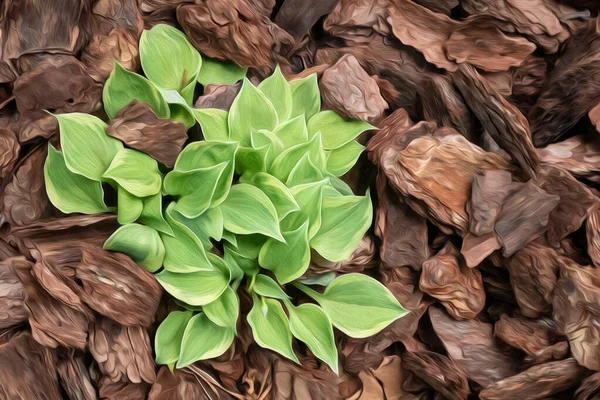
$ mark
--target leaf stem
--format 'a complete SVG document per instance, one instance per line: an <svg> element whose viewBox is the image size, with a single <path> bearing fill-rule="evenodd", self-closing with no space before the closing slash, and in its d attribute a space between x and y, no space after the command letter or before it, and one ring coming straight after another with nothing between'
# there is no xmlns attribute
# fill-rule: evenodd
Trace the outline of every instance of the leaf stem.
<svg viewBox="0 0 600 400"><path fill-rule="evenodd" d="M315 300L318 301L321 296L321 294L315 291L309 287L301 283L297 282L293 282L292 285L300 290Z"/></svg>

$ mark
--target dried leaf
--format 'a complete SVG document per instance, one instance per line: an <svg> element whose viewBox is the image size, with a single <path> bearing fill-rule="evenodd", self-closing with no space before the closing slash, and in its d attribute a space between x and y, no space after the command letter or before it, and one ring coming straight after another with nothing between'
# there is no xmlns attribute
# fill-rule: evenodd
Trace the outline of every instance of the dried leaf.
<svg viewBox="0 0 600 400"><path fill-rule="evenodd" d="M16 164L20 149L20 145L14 132L8 128L4 127L0 129L0 179L6 177L12 170Z"/></svg>
<svg viewBox="0 0 600 400"><path fill-rule="evenodd" d="M27 320L28 314L24 301L25 297L25 290L23 285L17 276L10 267L11 262L10 259L5 261L0 262L0 329L5 329L23 322Z"/></svg>
<svg viewBox="0 0 600 400"><path fill-rule="evenodd" d="M241 82L234 84L229 84L209 85L205 87L203 95L199 97L194 104L195 108L214 108L229 111L230 107L241 88Z"/></svg>
<svg viewBox="0 0 600 400"><path fill-rule="evenodd" d="M61 385L63 389L72 400L92 400L97 398L95 389L92 383L87 369L82 357L71 354L64 358L59 358L56 366Z"/></svg>
<svg viewBox="0 0 600 400"><path fill-rule="evenodd" d="M89 75L98 82L105 82L108 78L114 67L114 62L117 62L126 69L132 71L138 70L140 65L137 38L133 35L124 27L119 27L111 30L107 35L93 35L90 41L83 51L81 57L81 61L86 65Z"/></svg>

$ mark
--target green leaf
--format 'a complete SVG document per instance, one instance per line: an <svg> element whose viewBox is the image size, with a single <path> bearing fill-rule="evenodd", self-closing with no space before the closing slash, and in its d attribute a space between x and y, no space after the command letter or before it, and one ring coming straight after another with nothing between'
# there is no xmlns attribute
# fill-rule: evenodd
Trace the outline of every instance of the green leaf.
<svg viewBox="0 0 600 400"><path fill-rule="evenodd" d="M186 127L188 129L195 125L195 118L190 105L193 99L193 90L195 86L195 81L193 81L184 89L183 89L181 93L176 90L169 89L157 88L166 102L169 104L170 114L170 119L182 122Z"/></svg>
<svg viewBox="0 0 600 400"><path fill-rule="evenodd" d="M261 82L258 87L270 101L274 107L277 113L279 121L287 121L290 117L292 110L292 92L289 84L282 74L278 65L273 74Z"/></svg>
<svg viewBox="0 0 600 400"><path fill-rule="evenodd" d="M252 329L253 335L257 344L264 348L272 350L298 363L298 360L293 351L292 346L292 338L287 317L280 303L276 300L267 298L263 300L265 306L267 311L265 316L261 309L261 303L255 295L253 297L253 306L247 317L248 322Z"/></svg>
<svg viewBox="0 0 600 400"><path fill-rule="evenodd" d="M256 293L262 296L274 298L282 300L286 300L290 298L279 285L273 279L266 275L258 274L256 277L254 284L252 288Z"/></svg>
<svg viewBox="0 0 600 400"><path fill-rule="evenodd" d="M275 129L274 133L283 143L285 148L289 148L298 144L308 142L308 130L305 119L303 115L298 116L293 118L288 121L284 122Z"/></svg>
<svg viewBox="0 0 600 400"><path fill-rule="evenodd" d="M360 155L364 151L365 147L353 140L337 149L329 151L327 157L327 171L335 176L341 176L350 170L356 163Z"/></svg>
<svg viewBox="0 0 600 400"><path fill-rule="evenodd" d="M127 224L116 230L106 241L103 248L107 250L118 252L128 255L134 261L151 272L154 272L161 268L165 257L165 249L162 241L157 231L150 227L137 224Z"/></svg>
<svg viewBox="0 0 600 400"><path fill-rule="evenodd" d="M321 219L322 197L323 190L328 181L324 180L307 184L295 186L291 191L301 210L291 213L282 220L282 228L286 231L294 230L301 226L305 221L309 220L309 226L308 235L310 240L317 232L321 225Z"/></svg>
<svg viewBox="0 0 600 400"><path fill-rule="evenodd" d="M283 243L270 239L266 243L261 249L258 260L260 265L265 269L272 270L280 284L286 284L302 276L306 271L310 264L310 249L308 237L308 228L309 224L307 220L300 227L293 231L289 232L282 232L286 243Z"/></svg>
<svg viewBox="0 0 600 400"><path fill-rule="evenodd" d="M239 300L235 291L229 285L221 296L216 300L204 306L203 309L209 319L218 326L232 328L235 332L236 328L236 325L239 313Z"/></svg>
<svg viewBox="0 0 600 400"><path fill-rule="evenodd" d="M277 126L279 122L275 109L272 104L263 93L254 86L248 79L244 78L241 90L234 100L231 107L228 115L229 137L233 140L240 142L240 146L250 147L251 135L252 130L256 130L265 129L271 131Z"/></svg>
<svg viewBox="0 0 600 400"><path fill-rule="evenodd" d="M228 198L220 205L223 212L225 229L231 232L244 235L246 234L259 233L280 240L284 241L279 228L278 218L275 207L268 197L259 189L248 184L242 183L232 186Z"/></svg>
<svg viewBox="0 0 600 400"><path fill-rule="evenodd" d="M248 68L242 68L230 61L221 61L207 57L203 57L201 69L197 80L204 86L211 84L233 84L245 77Z"/></svg>
<svg viewBox="0 0 600 400"><path fill-rule="evenodd" d="M336 374L338 374L338 355L333 332L332 324L329 318L321 308L314 304L303 304L295 307L288 302L286 305L289 312L290 330L295 337L305 343L315 356L327 363Z"/></svg>
<svg viewBox="0 0 600 400"><path fill-rule="evenodd" d="M176 362L179 358L181 344L186 327L189 321L192 317L192 311L175 311L170 313L160 325L157 330L155 338L156 364L171 364Z"/></svg>
<svg viewBox="0 0 600 400"><path fill-rule="evenodd" d="M323 175L319 169L313 163L310 158L310 154L307 153L296 165L289 174L286 184L289 187L315 182L323 179Z"/></svg>
<svg viewBox="0 0 600 400"><path fill-rule="evenodd" d="M103 200L104 195L101 183L70 171L67 167L62 153L49 145L48 148L48 155L44 167L44 172L46 192L53 205L63 213L70 213L77 212L87 214L94 214L109 211Z"/></svg>
<svg viewBox="0 0 600 400"><path fill-rule="evenodd" d="M258 131L252 131L251 138L251 144L254 149L261 149L265 147L268 149L267 154L265 160L265 165L267 170L274 160L284 149L284 145L282 141L273 133L265 130L260 130Z"/></svg>
<svg viewBox="0 0 600 400"><path fill-rule="evenodd" d="M363 196L324 197L322 207L320 228L310 243L312 248L316 250L319 254L328 260L335 262L346 260L356 248L370 226L372 221L372 205L369 193Z"/></svg>
<svg viewBox="0 0 600 400"><path fill-rule="evenodd" d="M307 77L301 79L297 79L290 82L290 86L292 91L292 100L293 100L291 117L304 116L307 122L313 115L319 112L321 106L320 93L316 74L312 74Z"/></svg>
<svg viewBox="0 0 600 400"><path fill-rule="evenodd" d="M182 171L191 171L200 168L207 168L223 162L228 162L219 180L212 198L211 206L217 206L227 197L234 173L234 165L235 155L238 149L238 144L234 142L212 142L202 141L189 144L180 154L177 159L175 165L175 170Z"/></svg>
<svg viewBox="0 0 600 400"><path fill-rule="evenodd" d="M226 244L224 246L224 258L233 271L232 274L234 274L235 273L234 269L241 271L246 275L252 276L257 274L259 270L259 265L256 259L250 259L242 256L234 249L232 245ZM234 278L232 275L232 279L236 279L240 276L236 275Z"/></svg>
<svg viewBox="0 0 600 400"><path fill-rule="evenodd" d="M149 30L144 30L141 36L139 44L139 50L142 67L146 76L159 87L166 89L180 90L187 86L191 81L195 81L201 68L202 60L199 53L189 42L184 34L175 28L165 24L157 24Z"/></svg>
<svg viewBox="0 0 600 400"><path fill-rule="evenodd" d="M108 169L115 156L123 147L120 141L107 135L105 131L106 124L98 118L89 114L77 113L55 115L59 123L61 148L67 168L73 172L93 180L100 181L104 172Z"/></svg>
<svg viewBox="0 0 600 400"><path fill-rule="evenodd" d="M313 277L297 281L299 282L306 285L312 285L327 286L334 280L336 276L335 272L329 272L322 274L313 276Z"/></svg>
<svg viewBox="0 0 600 400"><path fill-rule="evenodd" d="M283 182L286 182L291 172L306 154L310 154L312 163L321 171L325 170L326 164L326 156L321 144L321 138L319 134L315 134L310 141L296 145L286 150L277 157L273 162L269 171L274 176Z"/></svg>
<svg viewBox="0 0 600 400"><path fill-rule="evenodd" d="M257 149L250 147L240 147L236 155L236 172L239 175L251 176L256 173L261 172L266 172L270 150L269 146L264 146Z"/></svg>
<svg viewBox="0 0 600 400"><path fill-rule="evenodd" d="M228 166L229 162L222 162L222 163L209 167L186 171L173 170L166 175L163 188L165 193L176 197L173 208L187 218L196 218L207 210L214 202L215 194L220 184L229 184L220 180Z"/></svg>
<svg viewBox="0 0 600 400"><path fill-rule="evenodd" d="M160 192L156 194L142 199L143 205L142 212L137 221L153 228L168 235L173 235L173 231L169 224L166 221L163 215L162 204L162 196Z"/></svg>
<svg viewBox="0 0 600 400"><path fill-rule="evenodd" d="M228 118L228 112L223 110L207 108L205 109L191 109L196 119L200 125L204 136L204 139L208 141L229 141Z"/></svg>
<svg viewBox="0 0 600 400"><path fill-rule="evenodd" d="M356 338L365 338L376 334L394 321L408 313L398 302L391 292L384 286L376 280L368 276L356 273L349 273L336 278L327 288L322 295L302 285L296 284L296 286L315 299L321 306L336 327L349 336Z"/></svg>
<svg viewBox="0 0 600 400"><path fill-rule="evenodd" d="M334 176L329 176L329 186L340 194L344 196L353 195L353 194L352 190L348 184L339 178L338 178Z"/></svg>
<svg viewBox="0 0 600 400"><path fill-rule="evenodd" d="M117 208L118 212L117 221L122 225L128 224L133 222L137 220L140 216L142 212L143 208L143 200L131 194L126 190L120 186L118 186L117 193Z"/></svg>
<svg viewBox="0 0 600 400"><path fill-rule="evenodd" d="M300 209L290 190L280 181L276 178L266 173L260 172L253 175L247 180L243 177L241 179L242 182L251 184L263 191L272 202L276 209L278 217L280 221L290 213Z"/></svg>
<svg viewBox="0 0 600 400"><path fill-rule="evenodd" d="M205 212L197 217L193 218L187 218L175 210L169 214L172 218L186 227L201 241L204 246L205 250L209 251L213 246L210 240L212 238L219 242L222 238L223 232L223 215L221 209L219 207L209 209Z"/></svg>
<svg viewBox="0 0 600 400"><path fill-rule="evenodd" d="M153 158L146 154L139 151L124 148L117 153L109 167L104 174L103 178L113 180L130 193L138 197L147 197L159 193L161 188L162 178L158 168L158 163Z"/></svg>
<svg viewBox="0 0 600 400"><path fill-rule="evenodd" d="M323 147L327 150L331 150L339 148L353 140L364 131L371 130L376 128L366 122L359 120L346 121L338 114L330 110L326 110L314 115L308 122L309 138L321 131Z"/></svg>
<svg viewBox="0 0 600 400"><path fill-rule="evenodd" d="M261 249L267 240L268 238L262 235L258 234L253 234L249 235L237 235L235 247L237 252L244 257L252 259L256 259Z"/></svg>
<svg viewBox="0 0 600 400"><path fill-rule="evenodd" d="M117 115L118 111L135 99L141 102L149 104L156 114L161 118L169 118L170 114L168 105L156 87L147 79L135 73L126 70L119 63L115 62L113 70L103 89L103 101L105 110L110 119L114 118Z"/></svg>
<svg viewBox="0 0 600 400"><path fill-rule="evenodd" d="M234 329L227 327L222 327L213 323L204 313L199 313L189 321L183 336L177 368L183 368L199 360L209 359L218 357L227 351L233 342L235 334Z"/></svg>
<svg viewBox="0 0 600 400"><path fill-rule="evenodd" d="M167 207L166 216L167 220L172 229L173 235L161 234L165 249L165 255L164 266L166 270L173 272L180 272L182 273L202 270L211 272L214 268L208 259L207 254L202 243L193 232L175 218L173 216L175 212L173 202Z"/></svg>
<svg viewBox="0 0 600 400"><path fill-rule="evenodd" d="M223 264L213 263L215 257L220 259L218 256L208 253L212 264L215 268L211 270L207 270L184 273L180 273L172 272L166 269L155 275L156 278L166 291L174 297L187 303L194 306L203 306L216 300L227 288L230 280L230 270Z"/></svg>

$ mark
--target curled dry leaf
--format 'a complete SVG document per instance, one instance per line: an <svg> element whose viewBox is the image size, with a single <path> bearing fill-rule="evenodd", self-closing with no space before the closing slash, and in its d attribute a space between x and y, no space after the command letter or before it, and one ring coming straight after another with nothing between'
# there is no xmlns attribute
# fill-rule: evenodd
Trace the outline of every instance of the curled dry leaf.
<svg viewBox="0 0 600 400"><path fill-rule="evenodd" d="M19 129L18 136L20 143L32 141L37 138L44 138L48 139L59 132L58 120L53 116L48 114L36 119L24 119L21 124L21 128Z"/></svg>
<svg viewBox="0 0 600 400"><path fill-rule="evenodd" d="M343 38L347 43L356 45L369 43L378 33L385 35L389 34L389 28L386 20L388 13L386 9L387 1L372 0L367 2L359 0L340 0L332 12L325 18L323 26L326 31L333 36Z"/></svg>
<svg viewBox="0 0 600 400"><path fill-rule="evenodd" d="M274 2L269 1L255 0L249 3L239 0L227 0L216 2L203 0L198 4L183 4L177 8L177 19L193 45L203 54L209 57L225 60L230 59L242 67L252 67L268 70L278 62L285 61L278 54L287 52L293 45L294 40L288 33L268 19Z"/></svg>
<svg viewBox="0 0 600 400"><path fill-rule="evenodd" d="M533 177L538 167L539 161L531 140L528 121L515 106L511 104L478 73L475 68L463 64L453 76L455 82L466 102L483 127L498 144L504 150L511 156L522 169L527 176Z"/></svg>
<svg viewBox="0 0 600 400"><path fill-rule="evenodd" d="M147 383L113 382L109 379L105 377L97 385L99 388L99 396L100 400L146 400L147 398L150 387Z"/></svg>
<svg viewBox="0 0 600 400"><path fill-rule="evenodd" d="M489 170L475 176L472 184L469 215L469 231L474 234L480 236L493 232L494 225L502 209L502 205L509 192L511 185L512 177L509 172L501 170Z"/></svg>
<svg viewBox="0 0 600 400"><path fill-rule="evenodd" d="M557 323L559 331L569 339L571 353L580 365L592 370L600 371L600 357L598 356L600 349L600 297L600 270L592 267L579 265L567 258L563 258L559 278L556 285L553 302L554 319Z"/></svg>
<svg viewBox="0 0 600 400"><path fill-rule="evenodd" d="M512 70L512 93L508 101L518 107L526 116L529 109L536 101L545 81L547 72L547 61L541 57L531 56L524 60L522 64Z"/></svg>
<svg viewBox="0 0 600 400"><path fill-rule="evenodd" d="M333 373L311 368L307 365L303 368L282 359L278 359L273 366L273 381L272 400L294 400L298 399L317 400L326 398L335 400L341 398L338 393L336 382L338 380Z"/></svg>
<svg viewBox="0 0 600 400"><path fill-rule="evenodd" d="M346 55L339 59L337 63L323 72L320 82L321 93L324 101L327 105L339 114L349 118L355 118L370 122L376 121L382 117L388 105L382 96L377 82L364 71L355 57L351 55Z"/></svg>
<svg viewBox="0 0 600 400"><path fill-rule="evenodd" d="M383 268L395 268L401 266L409 266L416 270L420 270L422 264L429 256L428 233L426 219L415 212L403 202L399 194L390 187L384 173L377 174L376 183L379 205L376 211L375 233L381 241L379 252Z"/></svg>
<svg viewBox="0 0 600 400"><path fill-rule="evenodd" d="M576 385L582 374L585 374L585 369L578 365L574 358L551 362L545 364L534 366L521 373L502 380L491 385L483 390L479 395L482 400L496 400L512 398L543 399L553 395L559 393Z"/></svg>
<svg viewBox="0 0 600 400"><path fill-rule="evenodd" d="M172 168L187 139L186 126L181 122L163 118L159 118L148 104L134 100L129 104L122 108L110 122L106 129L107 134L124 142L127 146L146 153L167 167Z"/></svg>
<svg viewBox="0 0 600 400"><path fill-rule="evenodd" d="M38 146L35 150L26 156L14 175L12 181L4 188L4 213L8 222L13 226L21 226L30 224L51 215L52 211L51 206L46 193L44 179L44 166L47 150L47 146Z"/></svg>
<svg viewBox="0 0 600 400"><path fill-rule="evenodd" d="M346 273L359 272L379 266L379 261L376 257L376 246L374 240L368 234L361 239L357 247L348 259L340 262L332 262L325 259L314 251L311 257L311 264L303 277L309 277L322 274L329 272Z"/></svg>
<svg viewBox="0 0 600 400"><path fill-rule="evenodd" d="M197 381L192 375L181 370L176 370L172 372L166 367L162 366L160 369L148 395L148 400L183 400L201 398L205 395L202 384Z"/></svg>
<svg viewBox="0 0 600 400"><path fill-rule="evenodd" d="M418 287L425 293L439 300L446 309L448 313L458 320L475 318L484 307L486 298L481 274L478 269L468 267L462 263L457 250L448 242L441 251L427 260L423 264Z"/></svg>
<svg viewBox="0 0 600 400"><path fill-rule="evenodd" d="M4 344L0 345L0 397L7 399L37 399L58 400L63 398L59 391L56 373L56 356L54 351L36 342L28 332L22 332Z"/></svg>
<svg viewBox="0 0 600 400"><path fill-rule="evenodd" d="M232 85L226 84L210 84L205 87L203 95L199 97L194 104L195 108L214 108L229 111L233 101L239 92L242 86L241 82Z"/></svg>
<svg viewBox="0 0 600 400"><path fill-rule="evenodd" d="M97 399L96 391L91 381L89 373L85 365L82 357L74 355L73 351L65 357L62 357L58 359L56 366L61 386L71 400L80 400Z"/></svg>
<svg viewBox="0 0 600 400"><path fill-rule="evenodd" d="M45 346L53 348L60 346L84 349L86 344L90 315L69 306L56 299L37 283L31 273L32 263L22 258L9 259L11 267L17 275L25 288L25 302L28 312L32 334L36 341Z"/></svg>
<svg viewBox="0 0 600 400"><path fill-rule="evenodd" d="M598 132L600 133L600 103L598 103L595 107L590 110L588 114L590 120Z"/></svg>
<svg viewBox="0 0 600 400"><path fill-rule="evenodd" d="M596 208L590 212L590 215L586 222L587 253L592 262L595 267L600 267L600 208Z"/></svg>
<svg viewBox="0 0 600 400"><path fill-rule="evenodd" d="M336 6L339 0L314 0L310 1L304 0L286 0L279 10L275 19L275 23L280 27L284 29L291 34L295 38L300 40L322 16L330 13Z"/></svg>
<svg viewBox="0 0 600 400"><path fill-rule="evenodd" d="M477 320L456 321L450 317L443 311L434 307L429 307L429 315L433 328L448 353L449 357L466 371L468 378L484 387L516 373L517 363L504 351L498 345L494 339L491 325Z"/></svg>
<svg viewBox="0 0 600 400"><path fill-rule="evenodd" d="M505 265L510 275L510 283L514 291L517 302L523 315L532 318L538 318L542 315L550 311L553 298L553 294L562 260L554 249L545 246L537 243L531 243L505 260Z"/></svg>
<svg viewBox="0 0 600 400"><path fill-rule="evenodd" d="M20 76L15 82L13 91L18 109L22 117L34 119L46 116L44 110L54 113L77 112L85 112L90 113L99 109L101 105L102 86L91 78L83 64L73 57L55 58L47 55L29 71Z"/></svg>
<svg viewBox="0 0 600 400"><path fill-rule="evenodd" d="M375 134L368 144L369 157L385 174L394 188L405 197L409 206L438 225L443 232L451 233L453 229L464 235L468 228L468 216L466 212L466 206L471 185L476 174L488 169L508 169L506 161L495 154L486 152L468 141L457 132L448 128L438 129L434 123L423 122L410 126L408 122L408 116L404 110L399 109L383 121L381 130ZM448 175L453 176L452 180L445 179Z"/></svg>
<svg viewBox="0 0 600 400"><path fill-rule="evenodd" d="M5 329L23 322L27 320L28 314L24 301L25 295L25 290L20 280L10 266L12 260L0 261L0 329Z"/></svg>
<svg viewBox="0 0 600 400"><path fill-rule="evenodd" d="M597 143L590 141L586 141L583 136L575 136L562 141L551 144L538 150L539 157L542 162L562 168L578 178L584 178L594 182L600 181L600 147Z"/></svg>
<svg viewBox="0 0 600 400"><path fill-rule="evenodd" d="M529 116L534 144L539 147L554 142L562 136L596 105L600 102L600 82L597 78L600 68L600 20L596 18L587 21L586 26L575 34L566 42L565 46L555 64L555 68L551 71L538 98L536 105L532 109Z"/></svg>
<svg viewBox="0 0 600 400"><path fill-rule="evenodd" d="M96 319L91 328L88 345L91 353L98 364L101 372L108 377L112 382L127 381L134 383L148 382L153 383L156 377L154 362L152 358L152 349L147 331L139 326L123 326L108 318L101 317Z"/></svg>
<svg viewBox="0 0 600 400"><path fill-rule="evenodd" d="M17 161L20 149L20 145L14 132L10 129L6 127L0 127L0 179L5 178L13 169Z"/></svg>
<svg viewBox="0 0 600 400"><path fill-rule="evenodd" d="M534 356L553 344L556 334L551 328L548 323L542 320L534 320L521 317L510 317L504 313L495 324L494 331L495 335L506 343L524 352L529 355Z"/></svg>
<svg viewBox="0 0 600 400"><path fill-rule="evenodd" d="M600 394L600 373L594 373L582 381L581 384L575 393L575 400L590 400L598 398Z"/></svg>
<svg viewBox="0 0 600 400"><path fill-rule="evenodd" d="M98 82L105 82L113 69L115 61L128 70L135 71L139 69L139 54L137 46L137 38L124 27L119 27L111 30L107 35L94 35L83 51L81 56L81 60L86 66L88 72L93 79Z"/></svg>
<svg viewBox="0 0 600 400"><path fill-rule="evenodd" d="M440 354L428 351L420 351L418 352L408 352L403 355L402 364L405 369L413 373L446 398L452 400L466 400L470 393L469 385L464 370L450 359Z"/></svg>

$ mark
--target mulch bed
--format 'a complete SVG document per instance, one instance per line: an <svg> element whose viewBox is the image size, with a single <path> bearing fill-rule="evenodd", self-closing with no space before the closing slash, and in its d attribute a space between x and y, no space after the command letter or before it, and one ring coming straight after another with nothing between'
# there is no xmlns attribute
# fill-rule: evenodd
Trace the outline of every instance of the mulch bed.
<svg viewBox="0 0 600 400"><path fill-rule="evenodd" d="M0 399L397 399L600 399L600 24L598 0L140 0L6 0L0 4L0 372ZM381 128L360 138L368 151L344 179L359 194L370 188L375 202L375 225L349 260L340 263L311 265L311 276L327 272L364 272L382 281L411 313L372 338L357 340L338 335L341 371L338 377L303 348L296 349L303 365L297 365L255 345L247 324L241 324L235 344L224 356L173 372L155 365L152 342L157 326L173 306L152 275L124 256L105 252L100 246L118 225L114 215L64 215L51 206L45 191L43 168L48 143L58 143L57 121L46 113L84 112L102 116L102 88L116 60L127 69L140 70L137 44L142 30L160 22L179 27L202 54L248 67L253 81L261 80L278 64L289 79L318 73L324 106L348 117L363 119ZM228 109L240 85L211 85L196 94L195 106Z"/></svg>

